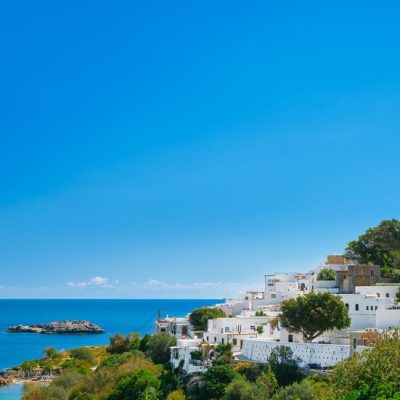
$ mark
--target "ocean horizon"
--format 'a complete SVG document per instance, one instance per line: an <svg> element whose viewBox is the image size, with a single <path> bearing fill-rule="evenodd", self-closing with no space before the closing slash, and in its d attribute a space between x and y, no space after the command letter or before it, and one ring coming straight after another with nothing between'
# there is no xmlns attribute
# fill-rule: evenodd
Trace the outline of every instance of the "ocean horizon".
<svg viewBox="0 0 400 400"><path fill-rule="evenodd" d="M138 332L142 335L153 332L154 323L158 315L184 316L196 308L216 304L222 299L0 299L0 371L17 365L26 360L40 358L45 347L54 347L58 350L68 349L83 346L108 344L110 336L116 333L126 334L130 332ZM65 335L57 335L26 333L11 333L6 331L9 326L22 324L27 325L62 320L85 320L95 323L105 330L105 334Z"/></svg>

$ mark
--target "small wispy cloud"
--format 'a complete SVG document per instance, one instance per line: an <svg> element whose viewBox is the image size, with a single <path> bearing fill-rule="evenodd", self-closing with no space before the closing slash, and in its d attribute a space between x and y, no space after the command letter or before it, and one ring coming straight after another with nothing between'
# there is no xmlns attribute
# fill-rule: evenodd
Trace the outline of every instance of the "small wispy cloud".
<svg viewBox="0 0 400 400"><path fill-rule="evenodd" d="M211 289L215 289L232 290L239 289L239 284L232 282L211 282L207 281L203 282L194 282L189 284L175 283L169 283L152 278L146 282L145 286L149 287L172 290L192 290Z"/></svg>
<svg viewBox="0 0 400 400"><path fill-rule="evenodd" d="M76 288L88 288L92 287L107 288L112 288L119 284L119 280L117 280L113 283L111 283L107 277L95 276L96 277L92 277L89 281L83 281L73 282L71 281L67 283L69 287Z"/></svg>

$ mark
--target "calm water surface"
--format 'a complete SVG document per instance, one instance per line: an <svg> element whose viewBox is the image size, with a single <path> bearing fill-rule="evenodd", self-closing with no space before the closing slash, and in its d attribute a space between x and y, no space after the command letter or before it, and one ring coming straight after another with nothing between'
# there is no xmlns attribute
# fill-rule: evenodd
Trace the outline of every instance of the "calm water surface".
<svg viewBox="0 0 400 400"><path fill-rule="evenodd" d="M0 370L15 366L26 360L41 357L43 348L54 347L58 350L68 349L80 346L91 345L108 344L110 336L117 332L125 334L129 332L152 333L158 311L163 316L167 315L183 316L196 308L221 302L221 299L181 300L158 300L153 300L0 300ZM9 325L29 324L59 320L80 320L78 319L90 321L102 327L107 333L98 335L52 335L21 333L7 333L7 329ZM7 388L0 388L0 400L14 400L20 398L21 390L21 385L15 385Z"/></svg>

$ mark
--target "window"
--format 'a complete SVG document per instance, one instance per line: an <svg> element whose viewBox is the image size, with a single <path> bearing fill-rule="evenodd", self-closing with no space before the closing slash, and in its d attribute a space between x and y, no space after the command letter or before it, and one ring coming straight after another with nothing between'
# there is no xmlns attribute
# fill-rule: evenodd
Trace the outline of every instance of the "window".
<svg viewBox="0 0 400 400"><path fill-rule="evenodd" d="M214 338L214 342L217 342L217 338L215 336Z"/></svg>
<svg viewBox="0 0 400 400"><path fill-rule="evenodd" d="M359 311L359 304L355 304L355 310L358 311Z"/></svg>
<svg viewBox="0 0 400 400"><path fill-rule="evenodd" d="M235 338L234 337L232 342L234 343L232 343L234 347L235 346L237 345L237 339Z"/></svg>
<svg viewBox="0 0 400 400"><path fill-rule="evenodd" d="M378 308L378 306L375 306L375 310L379 309Z"/></svg>
<svg viewBox="0 0 400 400"><path fill-rule="evenodd" d="M377 297L379 298L380 297L380 293L377 293Z"/></svg>
<svg viewBox="0 0 400 400"><path fill-rule="evenodd" d="M347 303L344 305L348 308L349 308L349 304Z"/></svg>
<svg viewBox="0 0 400 400"><path fill-rule="evenodd" d="M389 298L389 293L386 293L386 297Z"/></svg>
<svg viewBox="0 0 400 400"><path fill-rule="evenodd" d="M276 294L271 294L271 298L276 298Z"/></svg>
<svg viewBox="0 0 400 400"><path fill-rule="evenodd" d="M224 344L224 338L222 338L221 342L222 340L222 344Z"/></svg>
<svg viewBox="0 0 400 400"><path fill-rule="evenodd" d="M207 342L209 342L209 336L207 336Z"/></svg>
<svg viewBox="0 0 400 400"><path fill-rule="evenodd" d="M372 269L370 272L372 277L373 275L374 277L374 271Z"/></svg>
<svg viewBox="0 0 400 400"><path fill-rule="evenodd" d="M293 336L294 335L290 334L288 336L288 342L291 342L289 343L293 342Z"/></svg>
<svg viewBox="0 0 400 400"><path fill-rule="evenodd" d="M357 339L355 338L353 338L353 348L356 349L357 345Z"/></svg>
<svg viewBox="0 0 400 400"><path fill-rule="evenodd" d="M366 310L368 311L369 310L369 306L366 306Z"/></svg>

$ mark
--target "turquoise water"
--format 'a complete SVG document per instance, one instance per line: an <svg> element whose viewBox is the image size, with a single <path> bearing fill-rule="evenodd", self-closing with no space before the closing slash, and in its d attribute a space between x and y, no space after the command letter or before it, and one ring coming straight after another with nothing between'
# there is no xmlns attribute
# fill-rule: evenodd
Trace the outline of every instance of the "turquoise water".
<svg viewBox="0 0 400 400"><path fill-rule="evenodd" d="M21 399L23 385L21 384L15 384L17 385L13 385L5 387L1 387L0 390L0 399L3 400L17 400Z"/></svg>
<svg viewBox="0 0 400 400"><path fill-rule="evenodd" d="M221 302L221 299L195 300L190 300L0 300L0 370L15 366L26 360L42 357L42 349L52 346L59 350L72 348L87 345L107 344L111 335L117 332L125 334L129 332L152 333L154 325L158 312L163 316L167 314L182 317L196 308ZM88 320L104 328L107 333L98 335L51 335L20 333L7 333L7 328L11 325L67 320ZM0 400L15 400L21 397L22 385L15 385L0 389Z"/></svg>

